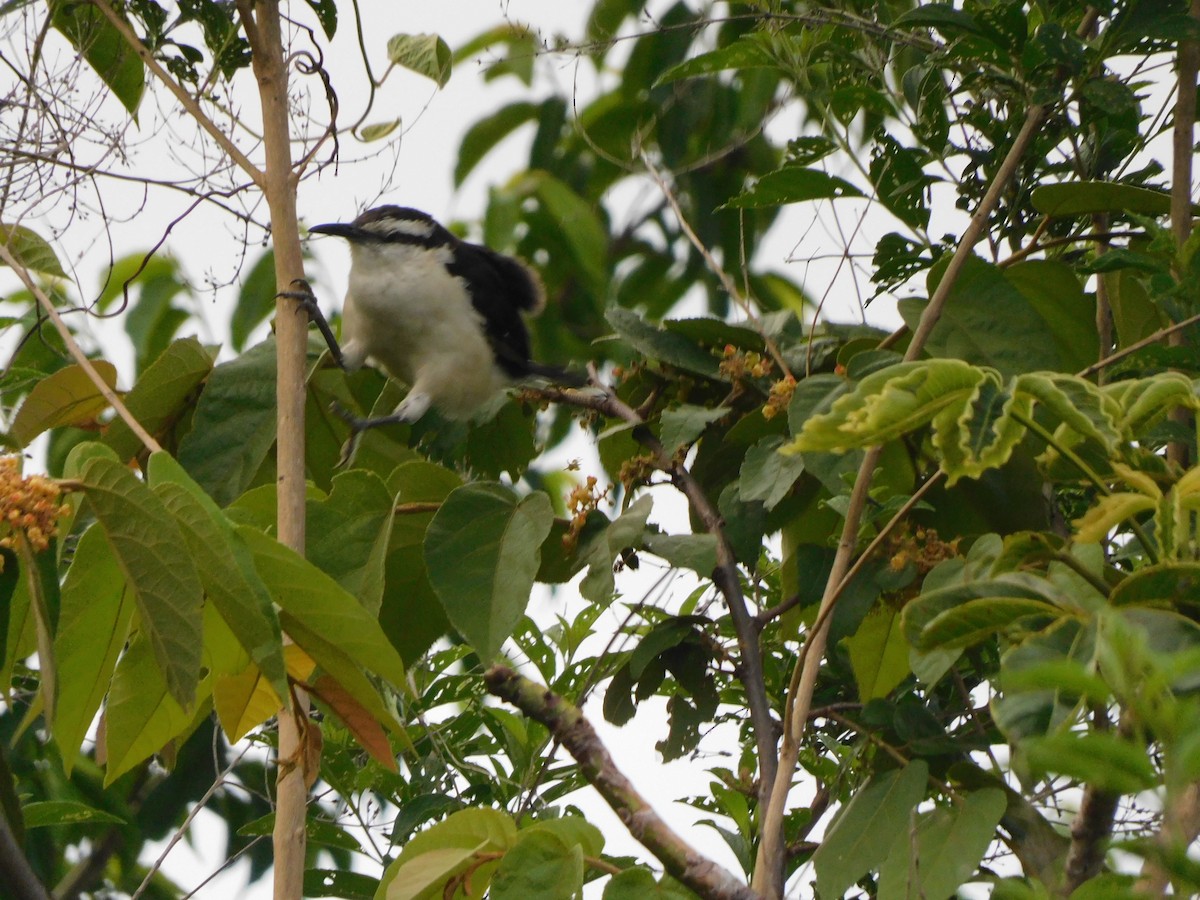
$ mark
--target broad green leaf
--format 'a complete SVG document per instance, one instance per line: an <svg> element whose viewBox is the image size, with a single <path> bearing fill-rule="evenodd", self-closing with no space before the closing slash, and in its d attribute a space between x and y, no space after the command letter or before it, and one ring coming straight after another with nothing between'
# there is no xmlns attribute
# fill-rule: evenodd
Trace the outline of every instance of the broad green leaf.
<svg viewBox="0 0 1200 900"><path fill-rule="evenodd" d="M1179 561L1144 567L1129 575L1114 588L1110 596L1111 606L1166 606L1173 609L1184 602L1195 604L1200 597L1200 562Z"/></svg>
<svg viewBox="0 0 1200 900"><path fill-rule="evenodd" d="M485 659L493 659L524 613L540 561L540 548L553 522L553 511L547 495L538 492L518 500L509 489L494 483L473 483L457 489L448 496L430 524L424 542L424 554L430 580L452 624Z"/></svg>
<svg viewBox="0 0 1200 900"><path fill-rule="evenodd" d="M849 654L861 702L887 696L911 671L908 660L909 648L901 627L899 611L889 606L881 606L869 613L853 636L843 640Z"/></svg>
<svg viewBox="0 0 1200 900"><path fill-rule="evenodd" d="M1147 378L1123 380L1105 385L1101 390L1105 396L1114 399L1120 407L1120 428L1126 439L1135 440L1143 436L1145 431L1158 423L1174 408L1194 409L1198 401L1190 378L1179 372L1162 372Z"/></svg>
<svg viewBox="0 0 1200 900"><path fill-rule="evenodd" d="M803 473L803 458L799 455L789 455L778 452L784 443L784 438L773 435L761 440L747 451L741 467L738 481L740 497L743 501L762 501L767 510L774 509L789 493L792 487Z"/></svg>
<svg viewBox="0 0 1200 900"><path fill-rule="evenodd" d="M608 231L601 219L596 205L581 196L569 185L544 171L534 171L523 176L520 187L525 192L536 195L546 212L553 220L579 268L579 273L596 296L604 296L607 286L606 261L609 244Z"/></svg>
<svg viewBox="0 0 1200 900"><path fill-rule="evenodd" d="M977 600L999 598L1040 601L1057 606L1059 599L1054 588L1047 580L1031 574L1009 573L995 578L962 576L945 585L932 587L927 586L920 595L905 605L901 616L907 640L914 646L922 646L921 635L932 622L956 607Z"/></svg>
<svg viewBox="0 0 1200 900"><path fill-rule="evenodd" d="M1135 213L1152 216L1164 216L1170 213L1170 195L1163 191L1106 181L1045 184L1035 188L1030 195L1030 200L1037 211L1048 216L1077 216L1101 213Z"/></svg>
<svg viewBox="0 0 1200 900"><path fill-rule="evenodd" d="M23 447L44 431L66 425L77 425L93 421L100 412L108 407L108 402L82 367L75 364L60 369L39 381L25 399L13 420L9 435ZM104 360L94 360L92 366L110 388L115 388L117 377L115 366Z"/></svg>
<svg viewBox="0 0 1200 900"><path fill-rule="evenodd" d="M108 694L105 717L104 743L106 764L105 785L110 785L122 774L161 749L188 726L192 718L169 693L160 665L156 664L153 650L145 634L139 630L134 635L117 665ZM202 643L198 635L194 643L197 651Z"/></svg>
<svg viewBox="0 0 1200 900"><path fill-rule="evenodd" d="M826 173L818 169L796 166L787 166L761 177L752 188L733 198L718 208L725 209L768 208L774 209L783 205L819 199L835 199L847 197L863 197L863 192L846 180Z"/></svg>
<svg viewBox="0 0 1200 900"><path fill-rule="evenodd" d="M609 881L604 890L603 900L695 900L697 895L688 889L666 876L659 882L648 869L638 867L624 870Z"/></svg>
<svg viewBox="0 0 1200 900"><path fill-rule="evenodd" d="M52 247L39 235L31 229L21 225L0 222L0 245L5 246L18 263L31 271L65 279L66 275ZM0 261L0 266L7 265Z"/></svg>
<svg viewBox="0 0 1200 900"><path fill-rule="evenodd" d="M828 412L807 417L795 439L783 447L781 452L837 451L886 443L930 422L937 414L946 409L960 410L976 396L982 383L995 376L957 360L944 359L925 362L901 363L873 373L862 379L851 393L838 397Z"/></svg>
<svg viewBox="0 0 1200 900"><path fill-rule="evenodd" d="M1027 395L1056 415L1062 424L1084 438L1098 442L1106 451L1115 452L1122 438L1117 426L1120 415L1120 407L1113 396L1102 391L1089 381L1072 375L1051 372L1021 375L1013 382L1012 393L1019 395Z"/></svg>
<svg viewBox="0 0 1200 900"><path fill-rule="evenodd" d="M690 372L714 378L718 377L718 362L713 355L679 333L668 331L646 321L636 312L618 307L612 307L606 311L605 317L620 337L644 355Z"/></svg>
<svg viewBox="0 0 1200 900"><path fill-rule="evenodd" d="M76 825L94 823L123 825L128 824L125 820L107 811L95 808L76 801L59 800L34 802L23 805L22 812L26 829L41 827L63 825Z"/></svg>
<svg viewBox="0 0 1200 900"><path fill-rule="evenodd" d="M567 815L560 818L550 818L539 820L521 829L522 836L541 831L552 833L568 845L580 847L584 855L597 858L601 856L605 843L604 835L597 826L578 815Z"/></svg>
<svg viewBox="0 0 1200 900"><path fill-rule="evenodd" d="M905 767L871 779L869 783L858 790L833 821L822 843L811 859L817 874L817 890L821 897L839 897L860 878L884 861L896 834L908 832L911 812L924 797L927 788L928 766L923 760L915 760Z"/></svg>
<svg viewBox="0 0 1200 900"><path fill-rule="evenodd" d="M117 29L95 5L75 0L52 0L50 6L52 23L82 55L127 110L135 116L144 91L145 81L144 65L134 49L125 40Z"/></svg>
<svg viewBox="0 0 1200 900"><path fill-rule="evenodd" d="M1068 733L1027 738L1022 744L1029 765L1034 772L1064 775L1091 786L1121 794L1132 793L1149 789L1158 783L1154 765L1144 746L1113 733Z"/></svg>
<svg viewBox="0 0 1200 900"><path fill-rule="evenodd" d="M98 522L89 527L80 538L62 587L60 617L54 642L59 688L58 700L51 725L66 773L71 773L81 745L106 693L121 650L127 640L129 624L135 604L118 561Z"/></svg>
<svg viewBox="0 0 1200 900"><path fill-rule="evenodd" d="M186 338L174 342L147 367L131 390L123 398L125 405L137 421L152 435L162 435L185 412L185 404L213 367L213 355L194 338ZM142 444L122 418L116 417L108 426L102 439L104 444L112 448L122 460L130 459L142 450Z"/></svg>
<svg viewBox="0 0 1200 900"><path fill-rule="evenodd" d="M305 0L318 18L326 38L332 40L335 36L337 25L337 7L336 0Z"/></svg>
<svg viewBox="0 0 1200 900"><path fill-rule="evenodd" d="M269 250L260 256L242 278L237 301L230 317L230 332L233 349L240 352L244 349L246 341L253 330L273 314L276 308L276 281L274 252Z"/></svg>
<svg viewBox="0 0 1200 900"><path fill-rule="evenodd" d="M1111 531L1119 525L1143 512L1157 510L1158 504L1155 499L1139 494L1122 492L1102 497L1081 517L1072 523L1076 530L1074 537L1081 543L1097 543L1105 540Z"/></svg>
<svg viewBox="0 0 1200 900"><path fill-rule="evenodd" d="M0 548L0 672L4 672L7 668L5 664L7 660L8 642L10 630L10 618L15 610L14 595L21 579L20 567L16 553L9 548ZM8 679L0 680L0 686L8 685Z"/></svg>
<svg viewBox="0 0 1200 900"><path fill-rule="evenodd" d="M276 417L276 356L274 339L268 339L229 362L216 367L210 375L195 412L192 429L184 438L179 446L178 460L201 487L223 508L249 487L275 441Z"/></svg>
<svg viewBox="0 0 1200 900"><path fill-rule="evenodd" d="M717 564L717 545L716 536L709 534L648 534L645 538L643 544L646 550L664 559L673 568L688 568L704 577L710 577Z"/></svg>
<svg viewBox="0 0 1200 900"><path fill-rule="evenodd" d="M149 458L148 475L153 489L173 516L193 557L205 592L238 641L281 698L289 698L281 647L281 631L269 592L255 569L252 555L229 521L210 498L202 492L177 462L164 452L157 452Z"/></svg>
<svg viewBox="0 0 1200 900"><path fill-rule="evenodd" d="M384 569L393 520L394 496L379 476L369 471L357 469L335 475L329 496L321 500L310 499L306 504L307 534L306 556L310 562L331 576L370 612L378 615L384 588Z"/></svg>
<svg viewBox="0 0 1200 900"><path fill-rule="evenodd" d="M346 658L399 687L404 685L403 663L370 613L329 576L277 540L249 526L238 526L237 531L253 553L255 566L275 601L280 607L280 621L285 631L348 690L353 689L342 671L334 669L324 655L325 648L332 648ZM367 705L365 698L355 694L355 699Z"/></svg>
<svg viewBox="0 0 1200 900"><path fill-rule="evenodd" d="M1007 802L1005 792L992 787L968 793L962 805L947 809L937 809L921 817L914 840L910 827L896 835L890 853L880 869L879 896L903 900L954 896L957 888L974 874L996 835L996 828L1006 810Z"/></svg>
<svg viewBox="0 0 1200 900"><path fill-rule="evenodd" d="M459 186L475 167L496 145L520 126L536 118L541 108L541 104L519 101L502 107L494 113L477 121L465 133L459 145L459 153L454 172L454 185Z"/></svg>
<svg viewBox="0 0 1200 900"><path fill-rule="evenodd" d="M334 897L346 900L371 900L378 889L379 879L369 875L347 870L310 868L305 870L302 893L305 898Z"/></svg>
<svg viewBox="0 0 1200 900"><path fill-rule="evenodd" d="M489 896L493 900L525 900L530 897L573 897L582 889L584 869L583 853L580 847L548 831L531 830L519 833L516 843L504 856L493 876Z"/></svg>
<svg viewBox="0 0 1200 900"><path fill-rule="evenodd" d="M368 143L383 139L392 133L401 126L402 120L398 118L392 120L365 125L360 128L357 133L357 137L364 143Z"/></svg>
<svg viewBox="0 0 1200 900"><path fill-rule="evenodd" d="M664 410L660 417L660 439L664 449L668 456L672 455L681 448L689 445L699 438L708 426L729 414L730 410L724 407L709 408L702 406L684 404L670 409Z"/></svg>
<svg viewBox="0 0 1200 900"><path fill-rule="evenodd" d="M192 706L200 671L203 630L203 589L182 533L170 512L152 490L121 465L105 458L92 458L82 469L83 488L135 595L140 616L140 628L163 673L170 694L184 709Z"/></svg>
<svg viewBox="0 0 1200 900"><path fill-rule="evenodd" d="M656 87L665 84L687 78L707 75L726 70L769 67L774 68L779 64L762 45L752 40L745 39L734 42L724 47L699 55L672 67L660 75L655 83Z"/></svg>
<svg viewBox="0 0 1200 900"><path fill-rule="evenodd" d="M281 696L288 697L287 693L280 695L262 675L256 666L250 665L240 672L217 677L213 684L213 706L222 728L231 743L236 743L251 730L277 715L283 704ZM297 644L291 643L284 647L287 676L302 685L309 681L316 667L315 661Z"/></svg>
<svg viewBox="0 0 1200 900"><path fill-rule="evenodd" d="M447 43L435 34L397 34L387 41L387 54L390 62L411 70L436 82L439 88L444 87L450 78L452 66L452 54Z"/></svg>
<svg viewBox="0 0 1200 900"><path fill-rule="evenodd" d="M442 897L442 887L448 878L460 871L478 853L506 852L516 841L518 831L511 817L502 811L485 808L469 808L453 813L443 821L414 836L388 867L381 881L375 900L429 900ZM486 884L495 867L495 863L481 866L480 876Z"/></svg>
<svg viewBox="0 0 1200 900"><path fill-rule="evenodd" d="M972 600L944 611L927 623L921 631L916 645L922 652L938 648L955 648L973 645L1015 625L1024 618L1035 616L1056 619L1064 612L1054 605L1038 600L1016 597L992 596L984 599Z"/></svg>

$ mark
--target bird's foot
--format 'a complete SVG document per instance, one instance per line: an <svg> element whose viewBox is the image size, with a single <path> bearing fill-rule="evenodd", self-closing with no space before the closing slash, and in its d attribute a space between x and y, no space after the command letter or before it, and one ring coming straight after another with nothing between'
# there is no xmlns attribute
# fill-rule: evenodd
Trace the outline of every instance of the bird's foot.
<svg viewBox="0 0 1200 900"><path fill-rule="evenodd" d="M390 415L378 417L359 417L336 401L330 403L330 410L350 427L350 434L343 446L337 467L345 467L353 460L363 435L368 430L387 425L411 423L416 418L408 414L412 411L402 411L403 403ZM421 411L428 408L428 401Z"/></svg>
<svg viewBox="0 0 1200 900"><path fill-rule="evenodd" d="M344 369L347 367L343 353L318 303L315 295L306 279L298 278L291 281L289 290L277 292L276 297L292 300L296 303L297 312L304 311L312 323L316 324L338 366Z"/></svg>

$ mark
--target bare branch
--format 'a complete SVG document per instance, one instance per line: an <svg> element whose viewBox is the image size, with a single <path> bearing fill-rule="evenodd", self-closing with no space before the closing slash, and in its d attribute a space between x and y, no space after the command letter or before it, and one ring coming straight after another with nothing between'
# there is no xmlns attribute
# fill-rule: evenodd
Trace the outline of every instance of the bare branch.
<svg viewBox="0 0 1200 900"><path fill-rule="evenodd" d="M62 319L53 302L31 276L27 268L18 261L4 243L0 243L0 260L13 269L29 291L33 294L54 324L65 344L70 355L87 375L102 396L150 452L160 451L162 447L130 412L114 389L109 386L96 370L91 360L87 357Z"/></svg>
<svg viewBox="0 0 1200 900"><path fill-rule="evenodd" d="M759 896L725 869L697 852L667 825L616 766L594 730L579 709L548 689L503 666L494 666L484 675L489 692L514 705L526 715L546 726L576 760L583 775L601 795L630 831L664 866L668 873L701 896L713 900L756 900Z"/></svg>

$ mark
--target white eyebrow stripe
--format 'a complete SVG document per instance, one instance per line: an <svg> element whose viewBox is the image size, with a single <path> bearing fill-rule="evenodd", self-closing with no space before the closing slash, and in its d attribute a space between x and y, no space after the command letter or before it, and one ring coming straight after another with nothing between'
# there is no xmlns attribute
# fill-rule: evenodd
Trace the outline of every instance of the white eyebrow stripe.
<svg viewBox="0 0 1200 900"><path fill-rule="evenodd" d="M366 226L366 229L387 236L400 235L422 239L430 237L434 227L432 223L422 220L390 218L375 221Z"/></svg>

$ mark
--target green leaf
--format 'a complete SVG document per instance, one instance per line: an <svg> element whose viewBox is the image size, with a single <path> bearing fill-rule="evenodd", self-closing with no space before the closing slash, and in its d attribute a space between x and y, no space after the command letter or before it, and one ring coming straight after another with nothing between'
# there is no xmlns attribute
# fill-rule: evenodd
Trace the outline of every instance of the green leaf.
<svg viewBox="0 0 1200 900"><path fill-rule="evenodd" d="M1063 217L1089 215L1100 213L1133 213L1151 216L1164 216L1169 214L1171 201L1168 192L1105 181L1043 184L1032 191L1030 199L1035 209L1043 215ZM1193 211L1200 211L1200 207L1193 206Z"/></svg>
<svg viewBox="0 0 1200 900"><path fill-rule="evenodd" d="M646 321L637 312L619 307L612 307L606 311L605 317L621 338L642 354L673 366L711 378L718 377L718 363L712 354L681 334L663 329Z"/></svg>
<svg viewBox="0 0 1200 900"><path fill-rule="evenodd" d="M117 559L105 537L102 527L97 523L88 528L80 538L62 587L58 628L54 638L54 654L59 682L59 691L52 723L52 731L67 774L71 773L79 750L106 693L121 650L127 639L130 619L135 605Z"/></svg>
<svg viewBox="0 0 1200 900"><path fill-rule="evenodd" d="M74 801L60 800L56 801L39 801L26 804L22 809L25 827L29 829L40 827L63 825L76 825L93 823L125 825L127 821L109 812Z"/></svg>
<svg viewBox="0 0 1200 900"><path fill-rule="evenodd" d="M660 439L668 456L672 455L681 448L692 444L710 424L729 414L730 410L724 407L710 408L686 404L662 411L660 419Z"/></svg>
<svg viewBox="0 0 1200 900"><path fill-rule="evenodd" d="M975 256L969 257L950 291L942 315L930 334L927 349L931 356L957 358L973 364L995 368L1005 377L1041 370L1075 372L1093 361L1096 342L1094 303L1084 293L1077 276L1066 264L1046 261L1028 262L1003 270ZM925 307L924 301L904 300L899 309L909 327L915 327ZM927 287L932 295L949 263L945 258L931 269ZM996 316L996 309L1004 309L1003 316Z"/></svg>
<svg viewBox="0 0 1200 900"><path fill-rule="evenodd" d="M289 695L282 652L280 625L266 586L256 572L250 552L229 521L210 498L202 492L177 462L163 451L151 455L148 464L148 477L153 489L173 516L195 561L206 594L245 651L284 702Z"/></svg>
<svg viewBox="0 0 1200 900"><path fill-rule="evenodd" d="M243 493L253 481L275 441L276 415L276 356L274 339L268 339L229 362L218 366L212 371L195 411L192 430L182 439L178 454L179 461L200 486L222 507Z"/></svg>
<svg viewBox="0 0 1200 900"><path fill-rule="evenodd" d="M144 632L138 630L130 641L117 666L108 694L105 717L104 745L106 762L105 785L110 785L122 774L161 749L188 726L193 717L182 709L169 693L161 666L156 664L154 652ZM202 641L197 637L194 645L198 654Z"/></svg>
<svg viewBox="0 0 1200 900"><path fill-rule="evenodd" d="M361 127L357 132L357 136L363 143L368 143L380 140L386 137L402 125L402 119L397 118L392 120L370 124Z"/></svg>
<svg viewBox="0 0 1200 900"><path fill-rule="evenodd" d="M453 813L443 821L414 836L405 846L401 853L387 868L381 881L376 900L429 900L442 897L442 887L450 877L464 869L477 853L494 853L507 851L517 839L517 829L511 817L502 811L485 808L470 808ZM496 863L480 865L473 875L473 884L487 885Z"/></svg>
<svg viewBox="0 0 1200 900"><path fill-rule="evenodd" d="M329 576L277 540L244 524L236 529L253 553L255 566L275 601L281 607L279 615L284 630L303 647L347 689L352 689L321 656L324 647L334 648L345 657L399 687L405 684L403 663L370 613ZM314 637L316 652L310 649L309 643Z"/></svg>
<svg viewBox="0 0 1200 900"><path fill-rule="evenodd" d="M831 825L823 841L812 857L812 862L817 874L817 890L821 897L839 897L860 878L884 860L896 835L909 831L911 812L925 796L929 766L922 760L915 760L902 769L873 778L851 798Z"/></svg>
<svg viewBox="0 0 1200 900"><path fill-rule="evenodd" d="M762 501L767 510L774 509L788 494L795 483L804 472L803 457L795 454L788 455L778 452L785 441L781 436L772 435L759 441L747 451L740 470L738 485L741 499L745 501Z"/></svg>
<svg viewBox="0 0 1200 900"><path fill-rule="evenodd" d="M25 399L13 420L9 435L23 447L44 431L66 425L74 425L90 422L109 405L83 367L73 364L58 370L39 381ZM94 360L92 366L110 388L115 387L117 376L115 366L104 360Z"/></svg>
<svg viewBox="0 0 1200 900"><path fill-rule="evenodd" d="M131 390L123 398L125 405L136 420L152 435L162 435L184 413L185 405L197 387L213 369L213 355L194 338L186 338L174 342L148 366ZM143 448L141 442L121 417L117 417L107 426L102 442L112 448L122 460L129 460Z"/></svg>
<svg viewBox="0 0 1200 900"><path fill-rule="evenodd" d="M661 881L656 881L654 874L647 869L638 867L625 870L612 878L605 887L602 900L695 900L697 895L668 877L664 877Z"/></svg>
<svg viewBox="0 0 1200 900"><path fill-rule="evenodd" d="M51 245L33 230L24 226L15 224L7 224L0 222L0 244L6 247L19 264L31 271L65 279L66 275ZM8 265L0 261L0 266Z"/></svg>
<svg viewBox="0 0 1200 900"><path fill-rule="evenodd" d="M371 876L351 871L330 869L305 869L302 893L305 898L328 897L344 898L342 900L372 900L379 886L379 879Z"/></svg>
<svg viewBox="0 0 1200 900"><path fill-rule="evenodd" d="M498 111L475 122L467 131L460 142L458 159L454 171L454 185L459 186L480 161L485 156L502 140L522 125L537 118L542 105L523 101L502 106Z"/></svg>
<svg viewBox="0 0 1200 900"><path fill-rule="evenodd" d="M567 184L549 173L540 170L530 172L523 176L520 187L523 192L534 194L559 230L580 270L579 275L584 278L594 294L603 298L607 287L607 269L606 262L609 244L608 232L599 214L597 205L585 199Z"/></svg>
<svg viewBox="0 0 1200 900"><path fill-rule="evenodd" d="M162 671L169 693L184 708L192 707L200 672L201 651L203 646L203 590L180 529L162 501L128 469L109 459L98 457L89 460L82 469L83 488L136 598L142 631Z"/></svg>
<svg viewBox="0 0 1200 900"><path fill-rule="evenodd" d="M1038 600L1016 597L993 596L983 599L973 600L946 610L928 622L920 632L916 647L924 652L937 648L956 648L970 646L1016 625L1020 620L1032 616L1040 616L1055 619L1062 615L1062 610L1051 604Z"/></svg>
<svg viewBox="0 0 1200 900"><path fill-rule="evenodd" d="M764 47L755 41L742 39L734 42L726 46L697 56L671 67L659 76L655 83L655 87L683 79L712 74L725 70L769 67L774 69L778 64Z"/></svg>
<svg viewBox="0 0 1200 900"><path fill-rule="evenodd" d="M335 37L337 25L337 7L336 0L305 0L316 15L326 37L331 40Z"/></svg>
<svg viewBox="0 0 1200 900"><path fill-rule="evenodd" d="M956 889L973 875L996 835L996 828L1006 810L1007 802L1005 792L993 787L968 793L962 805L949 809L937 809L921 817L914 840L910 827L897 834L887 859L880 869L879 896L906 900L954 896Z"/></svg>
<svg viewBox="0 0 1200 900"><path fill-rule="evenodd" d="M718 209L770 208L817 199L835 199L847 197L863 197L863 192L846 180L819 170L797 166L788 166L762 176L751 189L740 194L723 205Z"/></svg>
<svg viewBox="0 0 1200 900"><path fill-rule="evenodd" d="M515 844L504 856L493 877L488 896L493 900L525 900L529 897L573 897L582 889L584 869L583 853L577 844L568 843L560 836L544 830L520 832Z"/></svg>
<svg viewBox="0 0 1200 900"><path fill-rule="evenodd" d="M673 568L689 568L704 577L710 577L717 564L717 538L711 534L649 534L644 541L645 550L663 558Z"/></svg>
<svg viewBox="0 0 1200 900"><path fill-rule="evenodd" d="M1054 773L1070 777L1090 786L1120 794L1134 793L1151 788L1158 782L1153 763L1144 747L1113 733L1062 733L1040 737L1029 737L1022 743L1029 766L1037 773Z"/></svg>
<svg viewBox="0 0 1200 900"><path fill-rule="evenodd" d="M134 49L125 40L117 29L95 5L85 0L52 0L50 6L52 23L83 56L126 109L135 116L144 91L145 79L144 65Z"/></svg>
<svg viewBox="0 0 1200 900"><path fill-rule="evenodd" d="M1172 609L1185 602L1195 604L1200 595L1200 563L1181 561L1144 567L1131 574L1118 584L1111 593L1109 601L1113 607L1128 606L1166 606Z"/></svg>
<svg viewBox="0 0 1200 900"><path fill-rule="evenodd" d="M371 613L378 614L384 589L384 568L393 519L394 497L379 476L366 470L353 470L335 475L329 496L322 500L309 499L306 506L308 540L305 552L309 561L330 575Z"/></svg>
<svg viewBox="0 0 1200 900"><path fill-rule="evenodd" d="M276 307L276 292L275 256L273 251L269 250L260 256L243 276L236 304L230 319L230 332L233 349L240 353L244 348L250 333L273 313Z"/></svg>
<svg viewBox="0 0 1200 900"><path fill-rule="evenodd" d="M887 696L911 671L909 664L909 646L900 627L900 612L889 606L875 608L863 621L854 635L843 640L848 651L861 702L865 703L873 699Z"/></svg>
<svg viewBox="0 0 1200 900"><path fill-rule="evenodd" d="M387 41L387 55L391 63L407 68L436 82L439 88L444 87L450 78L452 66L452 54L446 42L434 34L397 34Z"/></svg>
<svg viewBox="0 0 1200 900"><path fill-rule="evenodd" d="M424 542L424 553L430 581L452 623L484 659L493 659L524 613L540 561L540 548L553 523L553 512L548 496L537 492L519 500L504 486L492 483L473 483L457 489L448 496L430 524Z"/></svg>

